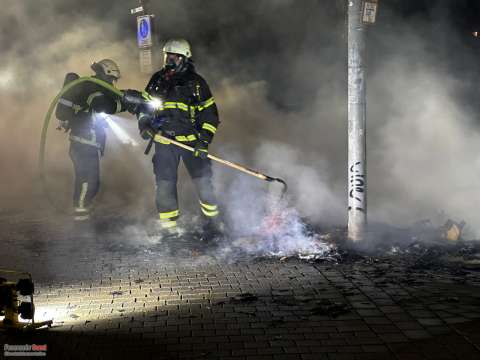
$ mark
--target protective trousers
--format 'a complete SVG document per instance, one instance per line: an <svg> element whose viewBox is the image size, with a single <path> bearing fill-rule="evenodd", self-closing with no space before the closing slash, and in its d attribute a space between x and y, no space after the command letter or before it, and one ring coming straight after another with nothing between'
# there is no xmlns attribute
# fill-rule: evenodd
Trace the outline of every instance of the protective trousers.
<svg viewBox="0 0 480 360"><path fill-rule="evenodd" d="M88 220L90 215L90 208L92 201L98 192L100 184L99 151L97 147L85 144L75 142L71 142L69 154L74 166L75 179L73 199L74 211L74 220L79 221Z"/></svg>
<svg viewBox="0 0 480 360"><path fill-rule="evenodd" d="M219 211L211 180L212 176L211 163L209 159L203 159L195 157L190 151L183 149L171 144L167 144L155 143L155 154L152 160L156 179L156 204L159 215L161 227L164 229L176 229L176 221L179 216L177 189L177 175L180 158L182 158L188 172L194 183L199 198L200 208L202 213L207 220L214 220L219 216Z"/></svg>

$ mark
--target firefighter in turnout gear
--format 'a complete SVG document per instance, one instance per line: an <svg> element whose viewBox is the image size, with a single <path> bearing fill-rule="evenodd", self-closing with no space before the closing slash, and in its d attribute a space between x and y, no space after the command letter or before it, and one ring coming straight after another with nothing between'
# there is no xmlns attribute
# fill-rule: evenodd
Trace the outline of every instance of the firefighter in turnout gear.
<svg viewBox="0 0 480 360"><path fill-rule="evenodd" d="M218 112L214 99L206 82L195 70L189 43L182 39L174 39L166 42L163 48L164 58L164 67L152 76L145 90L150 96L161 99L162 105L154 113L146 111L138 113L139 127L140 133L144 139L154 138L155 146L155 153L152 159L156 181L156 204L159 215L159 224L163 235L176 235L177 220L180 214L177 196L177 170L181 158L194 183L199 197L199 206L204 218L204 234L208 239L223 232L223 223L220 219L220 212L211 181L212 177L211 162L208 158L208 146L212 141L219 124ZM196 150L192 153L154 136L160 129L163 136L173 139L191 146Z"/></svg>
<svg viewBox="0 0 480 360"><path fill-rule="evenodd" d="M61 97L56 108L56 115L60 122L60 127L69 133L70 146L69 154L74 166L75 179L73 199L74 213L74 220L79 221L89 220L92 202L98 191L100 184L100 172L99 159L104 153L106 138L105 129L107 125L105 119L105 114L113 114L125 110L120 97L116 95L104 87L96 83L87 81L74 86ZM92 64L91 68L95 73L94 78L112 86L120 77L120 72L116 63L108 58ZM66 76L64 86L70 82L77 79L78 75L70 73Z"/></svg>

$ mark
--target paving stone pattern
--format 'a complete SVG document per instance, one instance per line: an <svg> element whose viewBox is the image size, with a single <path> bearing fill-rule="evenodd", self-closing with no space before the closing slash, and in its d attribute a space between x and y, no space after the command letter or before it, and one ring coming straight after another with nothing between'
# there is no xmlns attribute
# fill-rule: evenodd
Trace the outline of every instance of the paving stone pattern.
<svg viewBox="0 0 480 360"><path fill-rule="evenodd" d="M0 344L48 344L47 358L56 359L289 359L480 359L480 273L467 270L457 274L447 271L409 268L401 261L377 259L373 261L362 259L339 264L330 261L310 263L294 259L246 258L229 261L191 252L176 256L163 254L161 250L152 251L137 247L113 247L98 237L76 236L64 229L45 228L45 221L23 222L21 229L16 221L7 222L3 218L1 240L8 256L2 256L1 267L31 271L36 281L36 301L37 315L42 318L53 317L55 322L52 328L31 333L0 333Z"/></svg>

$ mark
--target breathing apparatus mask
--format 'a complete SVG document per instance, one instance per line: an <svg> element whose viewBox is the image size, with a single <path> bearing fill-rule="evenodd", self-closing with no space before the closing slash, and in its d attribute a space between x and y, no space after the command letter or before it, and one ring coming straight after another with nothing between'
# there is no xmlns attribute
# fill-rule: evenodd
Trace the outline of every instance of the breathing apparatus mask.
<svg viewBox="0 0 480 360"><path fill-rule="evenodd" d="M169 53L165 53L164 56L164 66L165 70L173 72L181 72L186 69L187 59L183 56L179 54Z"/></svg>

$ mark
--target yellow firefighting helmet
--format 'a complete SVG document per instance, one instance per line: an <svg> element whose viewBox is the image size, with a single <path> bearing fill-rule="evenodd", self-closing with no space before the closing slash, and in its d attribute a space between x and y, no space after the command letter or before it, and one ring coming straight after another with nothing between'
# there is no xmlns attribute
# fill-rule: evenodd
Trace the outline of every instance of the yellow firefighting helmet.
<svg viewBox="0 0 480 360"><path fill-rule="evenodd" d="M165 56L168 53L172 53L181 55L187 57L185 58L189 58L192 56L191 49L190 45L187 40L183 39L169 39L165 44L163 48L163 52Z"/></svg>
<svg viewBox="0 0 480 360"><path fill-rule="evenodd" d="M97 62L94 62L91 66L92 70L97 74L102 73L107 76L113 77L116 81L117 80L121 77L120 70L118 66L113 60L109 59L104 59Z"/></svg>

